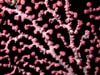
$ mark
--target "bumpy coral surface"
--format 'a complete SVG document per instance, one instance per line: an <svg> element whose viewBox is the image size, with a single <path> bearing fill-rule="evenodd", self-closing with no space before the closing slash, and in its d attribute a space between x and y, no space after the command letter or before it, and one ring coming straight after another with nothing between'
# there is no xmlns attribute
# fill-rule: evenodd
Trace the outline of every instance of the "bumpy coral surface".
<svg viewBox="0 0 100 75"><path fill-rule="evenodd" d="M0 0L0 75L100 75L100 0Z"/></svg>

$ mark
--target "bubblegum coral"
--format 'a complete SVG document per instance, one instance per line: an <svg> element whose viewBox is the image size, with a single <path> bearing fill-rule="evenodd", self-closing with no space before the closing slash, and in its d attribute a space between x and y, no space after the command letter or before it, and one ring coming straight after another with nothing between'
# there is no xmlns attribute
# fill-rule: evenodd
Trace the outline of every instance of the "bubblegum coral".
<svg viewBox="0 0 100 75"><path fill-rule="evenodd" d="M100 31L100 12L100 2L96 0L97 1L91 0L92 1L86 0L77 0L77 2L74 0L0 0L0 75L99 75L100 73L100 66L99 68L100 60L100 35L99 37Z"/></svg>

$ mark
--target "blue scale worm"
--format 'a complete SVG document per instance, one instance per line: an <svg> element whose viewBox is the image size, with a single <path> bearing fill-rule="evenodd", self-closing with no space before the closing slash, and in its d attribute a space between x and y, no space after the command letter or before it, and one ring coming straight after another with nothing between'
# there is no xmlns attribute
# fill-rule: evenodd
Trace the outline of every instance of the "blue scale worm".
<svg viewBox="0 0 100 75"><path fill-rule="evenodd" d="M7 3L11 6L14 6L16 4L17 0L12 0L11 4L10 2L9 4L8 0L7 1Z"/></svg>

